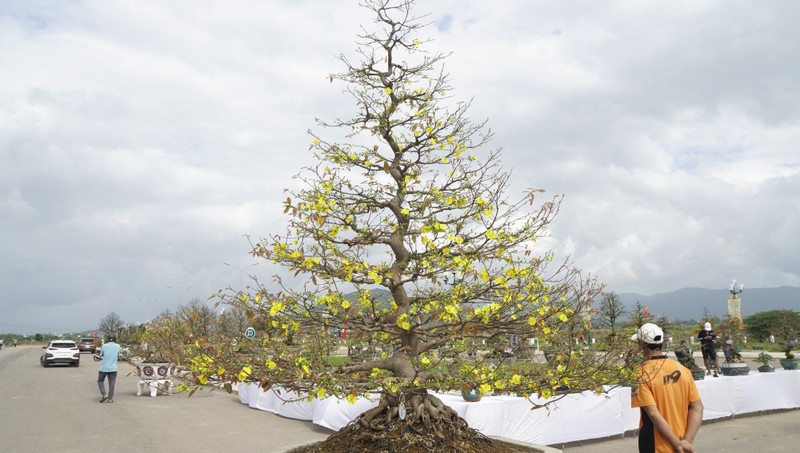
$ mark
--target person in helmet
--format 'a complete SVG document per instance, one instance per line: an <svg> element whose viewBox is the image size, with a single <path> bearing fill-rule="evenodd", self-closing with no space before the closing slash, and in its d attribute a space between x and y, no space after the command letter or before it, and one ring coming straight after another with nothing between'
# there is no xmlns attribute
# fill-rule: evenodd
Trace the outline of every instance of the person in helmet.
<svg viewBox="0 0 800 453"><path fill-rule="evenodd" d="M98 385L101 395L100 403L106 402L113 403L113 399L117 374L117 365L120 351L120 347L116 342L116 335L110 334L101 349L100 354L102 362L98 374ZM104 382L108 378L108 393L106 393Z"/></svg>

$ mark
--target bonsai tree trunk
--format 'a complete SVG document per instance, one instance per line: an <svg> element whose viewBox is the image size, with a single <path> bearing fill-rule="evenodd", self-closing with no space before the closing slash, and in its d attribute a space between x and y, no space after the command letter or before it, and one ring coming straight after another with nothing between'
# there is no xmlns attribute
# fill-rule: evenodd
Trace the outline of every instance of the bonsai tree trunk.
<svg viewBox="0 0 800 453"><path fill-rule="evenodd" d="M417 388L402 394L383 394L378 406L363 413L347 426L329 437L324 443L331 452L341 447L343 451L398 451L398 441L402 438L402 449L413 451L444 451L475 452L506 451L476 430L472 429L454 410L423 388ZM416 435L409 436L405 433L412 433Z"/></svg>

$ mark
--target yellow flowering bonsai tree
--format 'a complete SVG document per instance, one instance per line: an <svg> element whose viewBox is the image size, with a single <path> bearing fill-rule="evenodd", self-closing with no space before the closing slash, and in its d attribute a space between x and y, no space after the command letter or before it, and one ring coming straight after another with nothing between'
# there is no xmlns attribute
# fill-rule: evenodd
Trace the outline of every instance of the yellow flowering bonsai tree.
<svg viewBox="0 0 800 453"><path fill-rule="evenodd" d="M251 241L253 255L281 265L291 273L268 284L255 279L252 289L219 291L220 301L244 309L256 337L233 344L222 342L197 342L193 350L198 383L254 381L266 389L275 386L308 398L334 396L353 402L364 394L380 395L380 406L361 415L347 430L373 434L397 428L442 435L469 427L431 391L459 390L467 381L484 393L498 392L549 397L564 391L596 390L631 380L630 345L624 342L610 344L601 351L576 346L576 339L587 333L589 319L586 315L601 286L568 263L539 248L536 240L544 236L561 203L560 196L541 200L541 190L532 190L513 200L508 193L510 175L502 170L499 150L484 150L492 135L483 123L474 124L465 117L469 103L451 101L449 81L441 66L446 55L426 53L426 42L415 35L425 24L411 15L412 1L368 0L365 5L374 12L379 31L360 35L359 64L341 55L346 70L330 78L344 82L358 109L355 117L319 124L341 134L336 141L310 131L310 149L319 163L298 173L299 188L291 190L283 205L289 217L287 231ZM560 347L549 362L512 360L515 351L528 346L533 339ZM362 354L341 365L329 359L342 333L363 347ZM484 343L507 344L508 356L487 355Z"/></svg>
<svg viewBox="0 0 800 453"><path fill-rule="evenodd" d="M132 352L135 362L158 363L169 363L180 366L182 360L187 356L186 343L191 340L191 335L185 323L178 317L167 310L159 315L151 321L142 326L143 332L138 335L139 342L132 347Z"/></svg>

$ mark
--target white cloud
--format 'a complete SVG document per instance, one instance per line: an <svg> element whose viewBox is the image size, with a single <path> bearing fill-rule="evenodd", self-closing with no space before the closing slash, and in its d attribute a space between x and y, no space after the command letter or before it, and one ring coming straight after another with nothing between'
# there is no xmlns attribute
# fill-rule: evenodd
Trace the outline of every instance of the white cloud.
<svg viewBox="0 0 800 453"><path fill-rule="evenodd" d="M221 287L239 284L251 263L245 233L256 237L283 230L282 189L293 184L291 176L310 161L308 129L325 134L313 120L347 116L355 107L340 83L329 84L326 75L343 70L336 54L354 56L356 33L372 24L369 14L352 3L285 0L216 2L170 1L148 3L120 1L87 3L14 1L0 3L0 233L1 331L91 328L112 309L128 321L143 321L194 296L203 299ZM417 11L436 23L422 33L432 51L453 52L446 64L457 99L475 99L469 116L476 122L488 118L516 191L533 186L567 196L546 244L618 291L663 292L686 286L723 287L733 275L750 287L800 285L800 252L795 238L800 222L800 99L796 2L562 2L418 0ZM276 270L264 263L248 269L266 281Z"/></svg>

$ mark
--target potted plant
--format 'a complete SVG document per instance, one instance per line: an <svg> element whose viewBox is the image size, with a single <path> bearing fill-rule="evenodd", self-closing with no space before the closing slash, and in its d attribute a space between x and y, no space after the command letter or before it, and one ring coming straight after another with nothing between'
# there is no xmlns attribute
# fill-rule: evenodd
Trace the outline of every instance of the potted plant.
<svg viewBox="0 0 800 453"><path fill-rule="evenodd" d="M462 384L461 389L461 394L463 399L468 402L475 402L480 401L482 395L479 387L476 383L472 382L467 382Z"/></svg>
<svg viewBox="0 0 800 453"><path fill-rule="evenodd" d="M749 367L741 358L740 354L735 347L735 345L732 345L729 358L720 367L723 375L728 376L738 376L747 375L749 372Z"/></svg>
<svg viewBox="0 0 800 453"><path fill-rule="evenodd" d="M682 340L679 348L676 348L674 352L679 363L691 371L694 380L703 380L705 376L705 370L701 369L696 363L693 356L693 351L688 346L685 340Z"/></svg>
<svg viewBox="0 0 800 453"><path fill-rule="evenodd" d="M786 340L782 345L782 350L785 354L785 358L779 360L782 367L786 370L794 370L798 369L798 361L792 351L796 344L796 340Z"/></svg>
<svg viewBox="0 0 800 453"><path fill-rule="evenodd" d="M728 315L720 330L724 337L723 351L725 355L725 361L720 367L723 375L728 376L740 376L749 374L749 367L742 359L738 349L738 344L743 332L743 325L739 319Z"/></svg>
<svg viewBox="0 0 800 453"><path fill-rule="evenodd" d="M140 338L141 342L132 348L130 362L135 368L135 374L139 377L140 381L137 394L141 395L144 390L149 389L151 396L155 396L156 392L169 393L172 389L172 378L180 372L181 359L185 354L185 348L183 341L185 330L179 319L174 316L162 314L160 317L147 325Z"/></svg>
<svg viewBox="0 0 800 453"><path fill-rule="evenodd" d="M761 352L756 358L755 361L762 364L758 369L759 372L774 372L775 368L768 363L775 359L769 354L765 352Z"/></svg>
<svg viewBox="0 0 800 453"><path fill-rule="evenodd" d="M781 339L781 350L785 353L785 358L780 359L781 366L786 370L796 370L798 367L798 361L792 351L797 347L798 341L798 334L800 331L800 314L787 310L782 310L776 319L774 327L775 331L775 336Z"/></svg>

